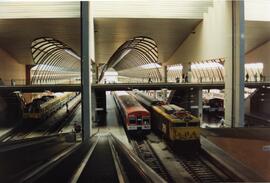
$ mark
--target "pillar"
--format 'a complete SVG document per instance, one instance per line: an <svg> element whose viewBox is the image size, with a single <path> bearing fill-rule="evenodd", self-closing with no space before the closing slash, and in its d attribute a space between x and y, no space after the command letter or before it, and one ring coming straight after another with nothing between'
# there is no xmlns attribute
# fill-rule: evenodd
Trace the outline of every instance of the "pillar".
<svg viewBox="0 0 270 183"><path fill-rule="evenodd" d="M191 65L191 63L183 63L182 66L183 66L182 73L187 74L188 74L188 82L191 82L192 80Z"/></svg>
<svg viewBox="0 0 270 183"><path fill-rule="evenodd" d="M200 120L200 124L202 124L203 120L203 101L202 88L199 88L197 91L197 97L198 111L198 116Z"/></svg>
<svg viewBox="0 0 270 183"><path fill-rule="evenodd" d="M82 1L81 4L81 46L81 53L82 65L81 69L82 99L82 120L83 140L85 141L90 138L90 136L92 133L91 108L90 105L91 104L90 99L91 91L90 82L91 70L90 72L91 66L91 61L89 55L89 2L87 1Z"/></svg>
<svg viewBox="0 0 270 183"><path fill-rule="evenodd" d="M31 83L31 68L34 66L30 65L26 65L25 68L25 72L26 70L25 74L26 74L25 78L26 78L25 84L28 85L32 84Z"/></svg>
<svg viewBox="0 0 270 183"><path fill-rule="evenodd" d="M165 64L162 68L163 68L163 82L167 83L168 81L167 76L168 72L167 67Z"/></svg>
<svg viewBox="0 0 270 183"><path fill-rule="evenodd" d="M95 83L99 82L98 81L98 79L99 73L98 66L99 65L95 64L95 76L96 80Z"/></svg>
<svg viewBox="0 0 270 183"><path fill-rule="evenodd" d="M244 1L233 1L227 3L232 3L232 55L231 59L225 60L225 102L225 126L232 127L244 127L244 55L245 51L244 40L244 26L245 22L244 17Z"/></svg>

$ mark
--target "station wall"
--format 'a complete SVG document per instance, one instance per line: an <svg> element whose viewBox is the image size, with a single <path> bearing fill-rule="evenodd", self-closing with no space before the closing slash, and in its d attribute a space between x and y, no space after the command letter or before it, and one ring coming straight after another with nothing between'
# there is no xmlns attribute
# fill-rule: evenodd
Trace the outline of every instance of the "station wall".
<svg viewBox="0 0 270 183"><path fill-rule="evenodd" d="M249 52L245 55L245 62L247 63L251 63L262 62L264 65L263 73L266 77L270 77L270 51L269 53L270 47L270 41L267 42L253 50Z"/></svg>
<svg viewBox="0 0 270 183"><path fill-rule="evenodd" d="M4 50L0 48L0 61L1 65L0 70L0 77L4 83L5 84L9 85L11 81L11 79L14 79L17 83L24 82L25 80L25 65L21 64L20 65L16 59L15 59L5 51Z"/></svg>
<svg viewBox="0 0 270 183"><path fill-rule="evenodd" d="M186 39L175 52L168 61L168 65L180 63L186 63L196 61L202 61L219 58L225 58L231 59L232 43L232 6L231 2L225 1L214 1L213 7L208 8L208 13L205 13L203 20L195 29Z"/></svg>

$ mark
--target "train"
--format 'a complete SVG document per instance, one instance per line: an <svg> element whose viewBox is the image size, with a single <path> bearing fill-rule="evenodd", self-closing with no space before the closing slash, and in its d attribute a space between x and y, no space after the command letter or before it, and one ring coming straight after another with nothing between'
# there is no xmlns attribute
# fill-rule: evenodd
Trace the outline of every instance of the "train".
<svg viewBox="0 0 270 183"><path fill-rule="evenodd" d="M199 145L200 131L200 123L199 118L194 116L183 108L173 104L167 104L164 102L154 98L146 94L139 91L133 91L133 94L138 101L148 110L151 112L152 126L152 130L162 134L165 138L169 140L169 142L174 143L174 144L183 142L184 143L188 142L189 143L193 142Z"/></svg>
<svg viewBox="0 0 270 183"><path fill-rule="evenodd" d="M203 94L203 102L205 106L209 106L208 110L205 111L212 112L216 112L223 113L224 111L224 94L220 93L216 93L206 92Z"/></svg>
<svg viewBox="0 0 270 183"><path fill-rule="evenodd" d="M130 95L128 92L124 91L116 91L112 93L115 100L117 106L120 112L124 126L129 133L132 134L142 134L140 133L146 134L150 132L151 128L151 123L150 112L146 109L136 100L134 96Z"/></svg>
<svg viewBox="0 0 270 183"><path fill-rule="evenodd" d="M23 114L22 116L24 120L44 120L50 116L51 114L55 112L59 109L65 105L67 105L67 103L77 96L77 94L73 92L66 92L64 93L57 93L53 95L46 95L39 98L34 99L33 101L25 106L23 110Z"/></svg>

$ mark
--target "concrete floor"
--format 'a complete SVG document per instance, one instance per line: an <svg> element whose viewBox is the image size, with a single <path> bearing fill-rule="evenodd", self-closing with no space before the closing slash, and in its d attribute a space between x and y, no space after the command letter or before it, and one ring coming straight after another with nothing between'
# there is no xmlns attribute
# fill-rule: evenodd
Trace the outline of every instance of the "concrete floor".
<svg viewBox="0 0 270 183"><path fill-rule="evenodd" d="M203 148L225 164L232 168L231 170L238 174L247 181L266 181L270 182L270 134L268 128L224 128L222 129L206 129L202 130L202 136L201 141Z"/></svg>
<svg viewBox="0 0 270 183"><path fill-rule="evenodd" d="M107 92L106 97L107 109L107 113L102 114L105 115L100 118L104 120L105 121L101 121L100 124L99 124L94 127L93 128L93 133L99 132L100 134L105 133L111 133L127 146L130 149L132 149L125 132L123 125L120 121L120 117L118 115L118 110L116 106L115 102L112 95L111 96L109 92Z"/></svg>

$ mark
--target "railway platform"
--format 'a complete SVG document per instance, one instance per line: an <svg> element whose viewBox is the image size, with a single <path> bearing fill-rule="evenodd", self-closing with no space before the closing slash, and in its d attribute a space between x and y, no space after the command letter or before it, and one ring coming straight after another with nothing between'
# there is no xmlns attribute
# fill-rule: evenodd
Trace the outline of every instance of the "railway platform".
<svg viewBox="0 0 270 183"><path fill-rule="evenodd" d="M251 182L266 181L270 181L270 140L269 129L265 128L224 128L220 129L203 129L201 135L201 140L202 148L215 159L230 171L235 173L239 178L245 181Z"/></svg>
<svg viewBox="0 0 270 183"><path fill-rule="evenodd" d="M93 129L94 133L100 132L101 133L106 133L110 132L111 133L122 142L130 149L132 149L131 145L130 144L124 128L122 122L121 124L120 118L117 107L114 100L113 96L108 92L106 94L106 105L107 112L105 113L103 118L101 118L105 121L101 121L94 126Z"/></svg>

